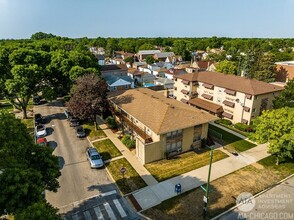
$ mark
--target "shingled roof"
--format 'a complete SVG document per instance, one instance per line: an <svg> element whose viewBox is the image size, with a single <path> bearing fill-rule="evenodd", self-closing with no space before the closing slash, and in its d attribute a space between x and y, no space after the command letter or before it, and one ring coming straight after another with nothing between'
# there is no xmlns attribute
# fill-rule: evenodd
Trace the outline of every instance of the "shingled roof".
<svg viewBox="0 0 294 220"><path fill-rule="evenodd" d="M248 79L243 77L232 75L226 75L221 73L206 71L202 71L204 72L198 72L181 75L177 75L173 77L189 81L195 81L212 84L212 85L217 86L224 88L229 89L248 94L255 95L265 94L267 93L279 91L283 90L283 88L275 85L253 79Z"/></svg>
<svg viewBox="0 0 294 220"><path fill-rule="evenodd" d="M206 123L216 120L218 118L204 111L195 108L186 104L180 102L173 99L169 99L161 94L149 89L145 88L140 88L138 89L134 89L123 91L116 91L109 94L109 99L129 114L144 124L153 131L158 134L161 134L180 129L182 129L201 124Z"/></svg>

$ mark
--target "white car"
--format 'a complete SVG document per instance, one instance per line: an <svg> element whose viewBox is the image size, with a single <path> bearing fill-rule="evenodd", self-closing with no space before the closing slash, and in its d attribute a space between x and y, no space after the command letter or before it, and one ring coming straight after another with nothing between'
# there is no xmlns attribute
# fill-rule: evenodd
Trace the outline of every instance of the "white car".
<svg viewBox="0 0 294 220"><path fill-rule="evenodd" d="M36 137L38 138L41 137L45 137L47 134L45 125L41 124L39 126L38 124L35 128Z"/></svg>

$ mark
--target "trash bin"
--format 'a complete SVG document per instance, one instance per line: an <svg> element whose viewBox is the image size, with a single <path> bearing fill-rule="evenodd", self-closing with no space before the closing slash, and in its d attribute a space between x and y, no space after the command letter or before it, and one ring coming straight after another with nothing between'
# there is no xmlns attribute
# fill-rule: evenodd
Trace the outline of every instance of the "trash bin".
<svg viewBox="0 0 294 220"><path fill-rule="evenodd" d="M175 185L175 191L177 194L181 193L181 184L179 183Z"/></svg>

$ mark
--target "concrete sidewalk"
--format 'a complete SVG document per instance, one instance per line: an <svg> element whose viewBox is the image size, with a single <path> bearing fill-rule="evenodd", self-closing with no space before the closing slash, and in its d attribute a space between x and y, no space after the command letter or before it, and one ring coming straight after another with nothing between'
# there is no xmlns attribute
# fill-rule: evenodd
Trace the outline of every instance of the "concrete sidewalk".
<svg viewBox="0 0 294 220"><path fill-rule="evenodd" d="M133 195L143 210L148 209L159 204L165 200L169 199L177 195L175 192L175 185L180 183L182 187L182 193L198 187L206 183L207 179L209 165L197 169L189 172L167 180L151 186L146 187L132 194ZM270 154L267 153L267 144L262 144L243 152L238 156L232 156L216 162L212 164L211 177L211 181L212 181L226 175L269 156Z"/></svg>
<svg viewBox="0 0 294 220"><path fill-rule="evenodd" d="M107 126L101 118L97 117L97 125L104 131L107 136L114 144L122 154L137 172L149 187L153 185L158 184L158 182L150 173L129 150L118 138Z"/></svg>

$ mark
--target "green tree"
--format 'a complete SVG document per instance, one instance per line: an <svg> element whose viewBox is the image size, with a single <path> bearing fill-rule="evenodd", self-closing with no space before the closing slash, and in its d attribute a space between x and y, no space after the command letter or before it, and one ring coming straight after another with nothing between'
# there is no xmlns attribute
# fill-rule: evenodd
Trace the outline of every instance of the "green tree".
<svg viewBox="0 0 294 220"><path fill-rule="evenodd" d="M57 178L61 175L59 170L58 159L56 156L52 155L52 149L41 147L35 144L32 138L28 133L26 126L12 114L5 112L0 112L0 159L0 183L0 216L5 210L9 213L16 213L24 210L33 203L44 201L44 195L42 194L45 190L56 191L59 186Z"/></svg>
<svg viewBox="0 0 294 220"><path fill-rule="evenodd" d="M275 110L276 109L284 107L289 107L294 108L294 79L291 80L290 79L284 89L278 97L277 96L273 102Z"/></svg>
<svg viewBox="0 0 294 220"><path fill-rule="evenodd" d="M34 94L40 90L39 85L42 73L42 69L38 65L34 64L35 65L18 65L14 66L11 70L11 78L7 79L5 83L6 96L10 101L17 109L21 109L23 113L23 118L27 119L27 106L29 101L33 94Z"/></svg>
<svg viewBox="0 0 294 220"><path fill-rule="evenodd" d="M20 212L16 213L15 218L15 219L20 220L28 220L26 219L35 220L62 220L61 215L58 214L58 209L55 208L50 204L48 202L42 201L43 202L34 203L25 209Z"/></svg>
<svg viewBox="0 0 294 220"><path fill-rule="evenodd" d="M235 74L236 76L237 70L237 65L236 63L232 61L224 60L225 61L221 61L217 64L216 69L217 72L228 74Z"/></svg>
<svg viewBox="0 0 294 220"><path fill-rule="evenodd" d="M33 40L37 40L44 39L52 38L56 37L56 36L50 33L51 34L49 34L42 32L38 32L34 34L31 36L32 41Z"/></svg>
<svg viewBox="0 0 294 220"><path fill-rule="evenodd" d="M260 117L256 118L253 122L256 131L255 132L252 137L255 140L259 143L269 142L269 152L276 156L277 165L282 161L289 159L293 160L294 154L294 125L293 127L294 121L294 108L285 107L280 109L269 111L268 110L264 111Z"/></svg>
<svg viewBox="0 0 294 220"><path fill-rule="evenodd" d="M149 64L153 64L155 61L154 57L152 55L148 55L146 58L146 63Z"/></svg>
<svg viewBox="0 0 294 220"><path fill-rule="evenodd" d="M275 58L273 54L271 53L268 53L261 55L259 60L257 69L254 73L254 78L261 81L270 82L274 82L276 73L275 72Z"/></svg>
<svg viewBox="0 0 294 220"><path fill-rule="evenodd" d="M66 104L69 110L74 116L84 120L89 119L94 120L94 115L101 115L106 110L107 104L107 92L108 90L106 82L100 78L95 74L87 74L83 76L78 78L77 78L71 92L71 98Z"/></svg>
<svg viewBox="0 0 294 220"><path fill-rule="evenodd" d="M151 44L146 43L142 44L139 48L139 50L153 50L154 48L155 47Z"/></svg>

